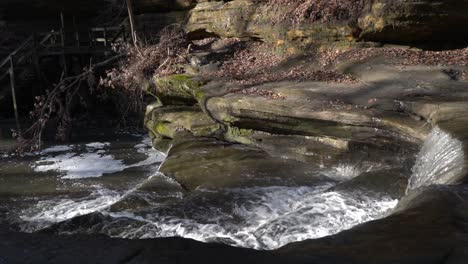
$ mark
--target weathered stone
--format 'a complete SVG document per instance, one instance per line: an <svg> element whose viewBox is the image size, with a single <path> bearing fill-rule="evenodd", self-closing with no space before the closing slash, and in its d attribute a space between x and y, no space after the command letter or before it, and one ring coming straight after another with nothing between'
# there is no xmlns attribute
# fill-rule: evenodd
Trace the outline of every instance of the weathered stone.
<svg viewBox="0 0 468 264"><path fill-rule="evenodd" d="M194 38L205 37L211 35L226 37L255 38L271 43L284 50L295 51L311 46L329 46L342 48L356 45L357 40L381 42L427 44L444 42L448 40L464 42L468 41L466 26L468 22L468 4L453 0L428 0L424 1L410 0L397 1L385 0L371 1L363 11L356 24L345 21L324 23L319 21L311 22L306 20L294 24L284 19L284 14L293 13L294 5L286 6L279 9L269 8L261 2L257 2L249 0L236 0L227 2L201 2L192 10L186 25L187 32Z"/></svg>
<svg viewBox="0 0 468 264"><path fill-rule="evenodd" d="M359 27L362 29L361 38L374 41L400 43L409 43L430 44L426 42L441 42L447 44L447 41L464 41L468 40L467 34L468 32L468 2L456 0L404 0L400 1L384 0L378 0L370 4L369 11L362 16L359 20Z"/></svg>
<svg viewBox="0 0 468 264"><path fill-rule="evenodd" d="M201 38L213 35L224 37L250 38L259 39L272 44L278 49L294 53L311 46L321 46L348 47L353 45L355 41L353 34L353 28L344 23L337 23L333 24L304 22L294 26L290 21L281 19L285 13L292 12L291 7L287 6L281 9L271 9L266 6L251 0L236 0L227 2L206 2L200 3L191 11L185 29L192 38Z"/></svg>
<svg viewBox="0 0 468 264"><path fill-rule="evenodd" d="M232 126L228 126L224 136L226 140L256 147L264 150L272 156L297 160L303 162L312 162L313 164L330 165L336 165L338 161L348 150L348 141L326 137L317 137L288 134L273 134L256 130L239 128Z"/></svg>
<svg viewBox="0 0 468 264"><path fill-rule="evenodd" d="M249 37L248 33L246 32L250 17L255 8L254 4L248 0L238 0L225 3L221 1L217 2L204 2L200 3L193 9L191 11L189 15L189 20L186 27L187 32L192 35L202 34L203 37L206 33L210 33L225 37Z"/></svg>
<svg viewBox="0 0 468 264"><path fill-rule="evenodd" d="M386 119L384 113L374 109L368 109L327 106L327 101L335 100L320 93L318 89L309 92L303 88L306 84L283 83L275 86L259 86L258 89L263 89L283 95L284 99L273 100L261 96L237 94L228 94L223 96L210 98L206 103L206 109L217 120L231 126L243 129L248 129L280 135L297 135L327 138L334 140L340 140L370 143L371 138L391 137L390 130L398 130L402 132L408 127L408 132L420 123L414 124L414 120L407 116L408 122L381 122ZM317 85L313 86L329 89L334 86L325 84Z"/></svg>
<svg viewBox="0 0 468 264"><path fill-rule="evenodd" d="M187 190L193 190L200 187L209 188L228 188L252 186L261 186L310 184L319 181L327 180L324 176L316 175L318 174L309 168L313 165L295 161L272 157L265 152L260 150L240 145L203 138L191 139L186 138L177 141L171 149L169 153L168 157L161 167L160 171L166 175L172 177Z"/></svg>
<svg viewBox="0 0 468 264"><path fill-rule="evenodd" d="M197 79L193 76L184 74L176 74L168 76L156 78L154 81L148 81L142 85L145 92L153 96L165 104L187 104L192 105L197 103L197 98L199 95L200 86L203 85L203 81Z"/></svg>
<svg viewBox="0 0 468 264"><path fill-rule="evenodd" d="M154 137L175 138L177 133L183 131L187 131L194 136L210 136L219 129L219 125L213 120L203 113L199 107L179 106L169 106L151 110L147 115L146 126L152 133Z"/></svg>
<svg viewBox="0 0 468 264"><path fill-rule="evenodd" d="M206 116L201 112L196 114L207 121L211 120L222 129L215 134L231 142L239 143L264 150L272 156L285 158L327 166L335 166L340 162L359 163L365 160L371 163L384 164L391 168L402 166L398 163L412 162L410 157L414 157L418 150L418 144L422 143L434 126L438 126L463 142L466 141L466 96L466 86L463 82L451 80L444 72L443 67L435 66L409 66L402 69L391 65L396 61L389 62L378 55L364 61L348 61L336 68L360 78L363 82L349 83L304 82L300 83L286 81L262 84L248 88L255 92L239 92L239 87L217 81L199 87L197 99ZM155 136L155 142L160 142L159 138L180 138L197 134L184 132L191 131L190 118L171 114L161 122L155 121L160 117L151 118L147 125ZM444 183L460 182L466 178L462 173ZM197 135L207 136L211 133L201 133ZM278 97L272 98L267 94L274 94ZM444 98L437 97L444 92ZM464 150L467 144L463 143Z"/></svg>

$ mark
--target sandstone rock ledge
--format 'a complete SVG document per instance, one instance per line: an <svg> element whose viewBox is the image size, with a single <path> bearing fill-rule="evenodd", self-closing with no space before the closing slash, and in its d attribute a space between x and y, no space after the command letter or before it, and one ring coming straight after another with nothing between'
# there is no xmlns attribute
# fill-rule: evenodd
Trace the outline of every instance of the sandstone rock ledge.
<svg viewBox="0 0 468 264"><path fill-rule="evenodd" d="M186 27L187 32L194 37L203 37L215 35L222 37L235 37L260 39L275 45L281 49L288 50L303 49L311 46L322 46L345 47L363 45L357 41L369 41L385 43L401 43L426 45L430 43L448 45L448 41L459 43L466 42L468 19L466 15L468 11L468 5L465 1L447 0L430 1L409 0L395 1L389 0L367 1L355 19L332 21L312 21L305 20L293 23L283 18L294 16L294 4L286 5L275 8L276 3L270 4L264 4L268 1L235 0L233 1L201 1L191 10Z"/></svg>
<svg viewBox="0 0 468 264"><path fill-rule="evenodd" d="M370 167L374 164L381 164L381 169L410 167L421 145L426 139L433 128L438 127L459 140L466 152L467 103L468 97L466 80L455 80L448 74L450 67L421 65L400 67L394 62L386 60L378 53L365 60L347 61L336 66L337 70L354 76L358 81L350 83L307 81L300 82L288 81L267 82L245 87L228 81L199 81L199 77L186 75L182 80L179 75L164 77L164 86L152 85L153 94L159 103L151 105L147 112L146 124L153 139L153 145L165 152L170 141L176 147L183 141L204 140L241 144L252 149L232 148L247 156L254 149L271 164L277 163L274 159L279 158L310 165L333 167L343 163L360 164L364 167ZM162 172L177 175L173 170L166 170L174 158L180 164L191 160L175 149L169 152L168 165L162 167ZM220 157L224 155L215 148L196 147L192 158L196 158L196 152L207 153L206 162L224 162L207 157ZM468 169L463 164L463 169L448 180L440 180L440 184L464 182ZM218 144L227 150L233 146ZM205 161L204 154L200 154L200 160ZM407 171L405 176L410 177L411 172ZM238 158L244 161L248 158Z"/></svg>

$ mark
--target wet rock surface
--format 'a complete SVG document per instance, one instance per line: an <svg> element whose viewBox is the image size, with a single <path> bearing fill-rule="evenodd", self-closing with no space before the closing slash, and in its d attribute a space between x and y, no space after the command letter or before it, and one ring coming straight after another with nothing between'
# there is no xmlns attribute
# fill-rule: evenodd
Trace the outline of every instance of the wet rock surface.
<svg viewBox="0 0 468 264"><path fill-rule="evenodd" d="M329 165L339 160L354 160L363 152L362 158L384 157L386 152L400 153L405 155L416 152L420 143L426 139L432 127L442 124L442 118L439 123L437 115L446 115L445 119L454 120L442 112L450 112L453 116L459 111L459 124L462 124L466 83L452 80L441 67L419 66L398 67L378 55L364 61L348 61L337 66L340 71L347 72L360 79L355 83L343 83L308 81L299 82L286 81L274 82L238 88L235 84L211 81L207 85L192 87L186 85L188 94L196 94L192 98L197 100L200 109L197 115L204 116L213 121L211 133L200 133L190 127L198 127L200 122L186 114L184 118L172 118L174 124L184 122L179 126L193 135L198 133L203 136L217 136L229 141L244 144L267 151L270 155L287 157L300 161L311 161ZM171 123L171 118L158 117L159 112L168 117L177 115L178 108L160 105L156 110L151 110L147 115L149 122L147 126L152 132L154 138L175 138L177 127ZM452 101L446 103L441 93L450 94ZM433 105L421 103L426 99Z"/></svg>
<svg viewBox="0 0 468 264"><path fill-rule="evenodd" d="M201 186L221 187L247 184L244 173L235 168L247 168L254 175L285 175L281 168L298 169L298 175L305 175L306 168L312 164L334 166L341 163L360 164L360 169L351 179L334 185L329 191L356 193L360 195L387 195L401 200L396 209L384 218L361 224L332 236L292 243L270 252L279 258L274 261L293 263L463 263L467 256L466 236L463 224L466 193L464 185L454 186L425 186L433 184L459 184L466 180L466 128L466 81L452 79L441 66L397 66L398 58L389 62L378 55L366 60L346 62L337 66L339 70L355 76L359 81L355 83L311 82L272 82L241 88L231 83L211 82L197 89L197 101L204 113L217 123L220 127L215 139L171 136L174 149L170 151L161 171L171 176L190 192ZM244 144L241 149L224 141ZM277 158L288 159L278 163ZM249 163L250 158L258 162ZM213 172L203 175L206 170Z"/></svg>
<svg viewBox="0 0 468 264"><path fill-rule="evenodd" d="M193 190L200 187L209 188L230 188L252 186L278 186L291 185L293 186L310 185L316 182L326 180L326 175L322 176L318 175L311 165L295 161L272 157L265 152L258 149L250 148L239 144L235 144L208 139L194 139L190 140L177 140L169 152L169 156L162 165L160 171L167 176L175 178L186 190Z"/></svg>

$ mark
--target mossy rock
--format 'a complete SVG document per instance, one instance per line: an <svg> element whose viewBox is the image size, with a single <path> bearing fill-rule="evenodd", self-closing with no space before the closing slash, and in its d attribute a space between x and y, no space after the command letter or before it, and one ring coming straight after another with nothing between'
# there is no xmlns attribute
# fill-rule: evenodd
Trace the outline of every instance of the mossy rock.
<svg viewBox="0 0 468 264"><path fill-rule="evenodd" d="M155 78L152 83L147 84L143 86L143 89L149 94L153 96L159 100L165 105L193 105L197 103L197 97L200 91L200 87L205 83L191 75L183 74L176 74L168 76Z"/></svg>
<svg viewBox="0 0 468 264"><path fill-rule="evenodd" d="M187 133L191 136L209 136L218 131L220 126L207 115L197 106L166 106L168 107L157 108L147 115L148 120L145 124L152 133L158 137L172 139L178 137L183 136Z"/></svg>
<svg viewBox="0 0 468 264"><path fill-rule="evenodd" d="M224 136L225 139L231 142L235 142L248 145L254 145L252 137L254 133L254 130L249 129L245 129L232 126L228 126Z"/></svg>

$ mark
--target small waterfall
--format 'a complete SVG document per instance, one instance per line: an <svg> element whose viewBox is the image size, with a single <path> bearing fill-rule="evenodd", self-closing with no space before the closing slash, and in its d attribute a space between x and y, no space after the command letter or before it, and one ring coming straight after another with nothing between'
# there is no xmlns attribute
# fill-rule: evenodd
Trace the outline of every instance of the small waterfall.
<svg viewBox="0 0 468 264"><path fill-rule="evenodd" d="M82 221L77 225L62 225L57 230L62 234L100 233L115 237L138 239L179 236L206 242L218 242L235 246L266 250L275 249L293 242L332 235L362 223L383 217L389 213L397 204L398 200L383 193L365 192L352 186L348 189L331 189L337 185L376 168L380 168L380 164L372 164L368 162L340 164L336 167L322 168L316 171L317 175L326 178L323 182L316 182L311 186L290 184L286 181L278 186L244 186L237 188L209 189L199 188L188 194L183 193L179 183L159 172L168 154L148 150L151 142L134 145L133 152L147 153L147 158L141 162L126 164L123 159L114 175L106 175L93 168L93 186L86 187L93 190L89 195L64 195L60 197L45 198L19 213L19 224L23 231L32 232L48 227L56 223L94 212L103 213L106 217L97 221ZM114 155L108 145L99 143L90 143L82 153L76 146L51 148L35 167L56 166L52 168L62 175L73 171L75 178L59 176L61 180L72 180L84 185L89 177L77 177L83 175L79 169L88 167L93 160L85 157L92 155L101 157ZM126 169L158 163L158 167L152 168L148 177L123 187L105 184L111 177L115 180ZM56 157L66 154L77 157L73 166Z"/></svg>
<svg viewBox="0 0 468 264"><path fill-rule="evenodd" d="M431 132L429 136L424 143L419 153L415 164L412 170L413 172L408 185L408 191L423 186L434 184L446 184L451 183L453 179L460 175L463 171L465 161L464 160L463 146L461 142L439 128L435 127Z"/></svg>
<svg viewBox="0 0 468 264"><path fill-rule="evenodd" d="M176 236L194 239L199 241L225 243L233 246L251 248L262 250L273 250L289 243L332 235L362 223L385 216L399 202L390 197L374 194L364 194L360 192L332 191L328 190L335 184L329 183L311 187L287 187L283 186L239 188L219 190L208 190L198 189L189 200L181 198L178 202L167 205L156 205L150 210L143 212L133 211L107 212L114 220L98 227L88 227L101 233L116 237L135 239L141 239ZM67 234L71 234L74 230L67 230Z"/></svg>

